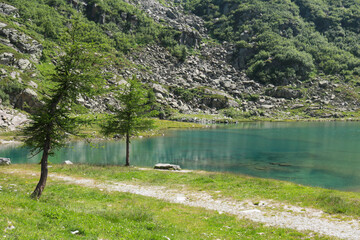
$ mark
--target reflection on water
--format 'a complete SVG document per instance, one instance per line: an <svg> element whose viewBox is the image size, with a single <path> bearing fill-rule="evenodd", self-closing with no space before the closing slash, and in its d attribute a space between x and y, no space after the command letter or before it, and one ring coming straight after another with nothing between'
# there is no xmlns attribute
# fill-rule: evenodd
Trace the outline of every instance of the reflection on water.
<svg viewBox="0 0 360 240"><path fill-rule="evenodd" d="M131 146L131 164L139 166L152 166L156 163L163 162L179 164L182 168L241 173L255 176L280 179L315 186L348 190L360 190L360 150L359 146L360 132L360 123L350 122L300 123L282 123L262 122L260 123L244 123L211 129L176 131L169 132L167 136L155 138L133 140ZM105 164L112 165L124 164L125 150L125 142L109 142L90 145L83 142L74 142L51 158L52 163L60 163L67 159L77 163ZM27 149L10 146L1 146L0 151L1 156L10 157L14 163L39 162L39 156L29 159Z"/></svg>

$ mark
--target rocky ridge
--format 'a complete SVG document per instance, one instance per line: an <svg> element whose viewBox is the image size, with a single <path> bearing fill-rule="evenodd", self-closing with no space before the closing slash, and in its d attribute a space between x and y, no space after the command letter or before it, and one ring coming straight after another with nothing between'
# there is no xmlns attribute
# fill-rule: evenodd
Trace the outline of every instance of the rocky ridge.
<svg viewBox="0 0 360 240"><path fill-rule="evenodd" d="M140 72L135 69L131 72L137 72L138 77L152 84L153 88L157 95L159 104L167 104L183 113L218 113L220 109L235 108L248 115L287 118L291 118L292 111L298 109L312 117L335 118L343 117L343 112L353 112L358 109L359 101L356 90L343 83L332 83L319 78L306 82L299 82L285 86L263 85L248 78L239 66L246 58L246 52L239 51L234 44L225 42L221 43L202 42L197 40L193 47L194 51L183 63L170 55L165 49L158 46L149 46L141 51L131 54L129 60L150 70ZM184 12L180 6L176 6L168 1L169 6L165 6L156 1L143 1L139 0L132 3L137 5L156 21L162 19L178 30L193 29L193 35L201 36L201 40L209 39L203 20L194 15ZM198 99L187 101L169 89L169 86L187 89L205 87L210 94L224 96L220 104L214 104L214 101L202 101ZM122 76L129 77L129 69ZM302 117L295 114L293 118L297 119ZM196 27L192 24L196 21ZM185 42L195 42L190 40Z"/></svg>
<svg viewBox="0 0 360 240"><path fill-rule="evenodd" d="M136 67L114 70L116 77L109 82L119 84L134 74L143 81L153 88L158 104L176 109L180 113L191 114L195 113L216 114L227 109L234 109L236 114L243 117L260 116L281 119L300 119L306 117L338 118L345 117L344 112L356 112L359 107L359 94L355 89L344 83L334 83L318 78L303 82L298 82L284 86L264 85L249 78L239 67L246 59L246 52L239 51L234 44L225 42L221 43L213 42L207 32L204 21L200 18L192 14L184 12L181 6L174 5L172 1L162 4L157 1L136 0L127 2L141 9L158 23L164 24L181 32L178 42L188 46L188 52L185 60L180 60L175 57L165 48L157 45L151 45L131 53L126 56ZM22 91L10 97L11 106L31 112L40 103L37 97L37 84L33 81L23 82L21 77L23 73L29 73L31 78L38 79L34 70L42 55L43 47L41 43L4 22L0 22L0 43L9 48L0 52L0 73L1 79L10 79L22 83L26 86ZM106 104L112 101L111 96L93 101L86 99L78 99L83 105L96 111L106 111ZM16 19L19 15L17 9L5 3L0 3L0 13L13 18L16 26ZM13 125L4 123L0 126L7 127Z"/></svg>

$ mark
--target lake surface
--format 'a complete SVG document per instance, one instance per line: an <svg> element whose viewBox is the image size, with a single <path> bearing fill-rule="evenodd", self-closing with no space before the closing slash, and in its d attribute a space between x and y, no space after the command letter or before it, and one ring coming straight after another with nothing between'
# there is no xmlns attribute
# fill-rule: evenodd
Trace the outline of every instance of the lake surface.
<svg viewBox="0 0 360 240"><path fill-rule="evenodd" d="M170 131L163 137L145 138L132 141L130 160L132 165L141 166L152 166L158 162L179 164L183 169L195 169L241 173L259 177L272 178L294 182L307 185L351 191L360 191L360 122L327 122L305 123L277 123L263 122L261 123L242 123L234 125L196 130L186 130ZM68 148L61 149L50 161L54 163L61 163L66 160L70 160L75 163L108 164L124 165L125 161L125 144L123 140L117 142L95 143L91 145L83 142L72 142ZM30 159L28 149L5 145L0 147L0 157L10 157L13 163L39 163L40 155Z"/></svg>

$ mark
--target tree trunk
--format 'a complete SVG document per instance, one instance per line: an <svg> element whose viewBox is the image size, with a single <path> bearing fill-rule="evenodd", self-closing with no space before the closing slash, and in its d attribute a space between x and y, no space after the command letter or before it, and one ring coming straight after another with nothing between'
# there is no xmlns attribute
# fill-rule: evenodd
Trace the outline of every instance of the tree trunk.
<svg viewBox="0 0 360 240"><path fill-rule="evenodd" d="M129 133L126 133L126 162L125 166L130 166L129 159L129 152L130 138Z"/></svg>
<svg viewBox="0 0 360 240"><path fill-rule="evenodd" d="M43 191L46 185L47 178L48 174L48 159L50 147L50 140L47 140L44 147L41 162L41 174L40 179L34 191L31 195L31 198L38 199L40 198Z"/></svg>

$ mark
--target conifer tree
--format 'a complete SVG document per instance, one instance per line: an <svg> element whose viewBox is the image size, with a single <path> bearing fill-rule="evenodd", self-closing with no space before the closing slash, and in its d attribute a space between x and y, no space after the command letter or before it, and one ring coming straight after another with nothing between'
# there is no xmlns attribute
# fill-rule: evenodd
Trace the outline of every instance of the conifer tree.
<svg viewBox="0 0 360 240"><path fill-rule="evenodd" d="M129 153L130 155L130 137L136 135L141 131L149 130L154 128L154 120L147 118L157 113L155 111L151 111L151 104L149 104L148 90L145 89L134 75L131 80L130 78L127 84L124 84L119 91L115 92L115 98L121 104L121 108L116 108L112 105L111 109L113 114L107 116L106 123L102 127L104 135L108 135L117 134L124 135L126 140L126 157L125 166L130 166Z"/></svg>
<svg viewBox="0 0 360 240"><path fill-rule="evenodd" d="M25 144L31 147L33 155L42 153L41 163L41 174L40 179L34 191L31 196L32 198L39 199L46 185L48 173L48 157L58 148L64 146L65 142L68 138L69 134L77 134L79 127L83 122L76 117L72 110L77 104L77 99L81 96L91 97L98 93L103 87L105 83L105 78L101 71L102 69L103 58L96 53L96 46L92 43L86 42L87 36L86 25L82 23L79 17L71 21L69 27L64 35L62 53L52 62L55 62L55 68L49 79L43 101L44 103L31 117L31 121L24 131L26 137Z"/></svg>

